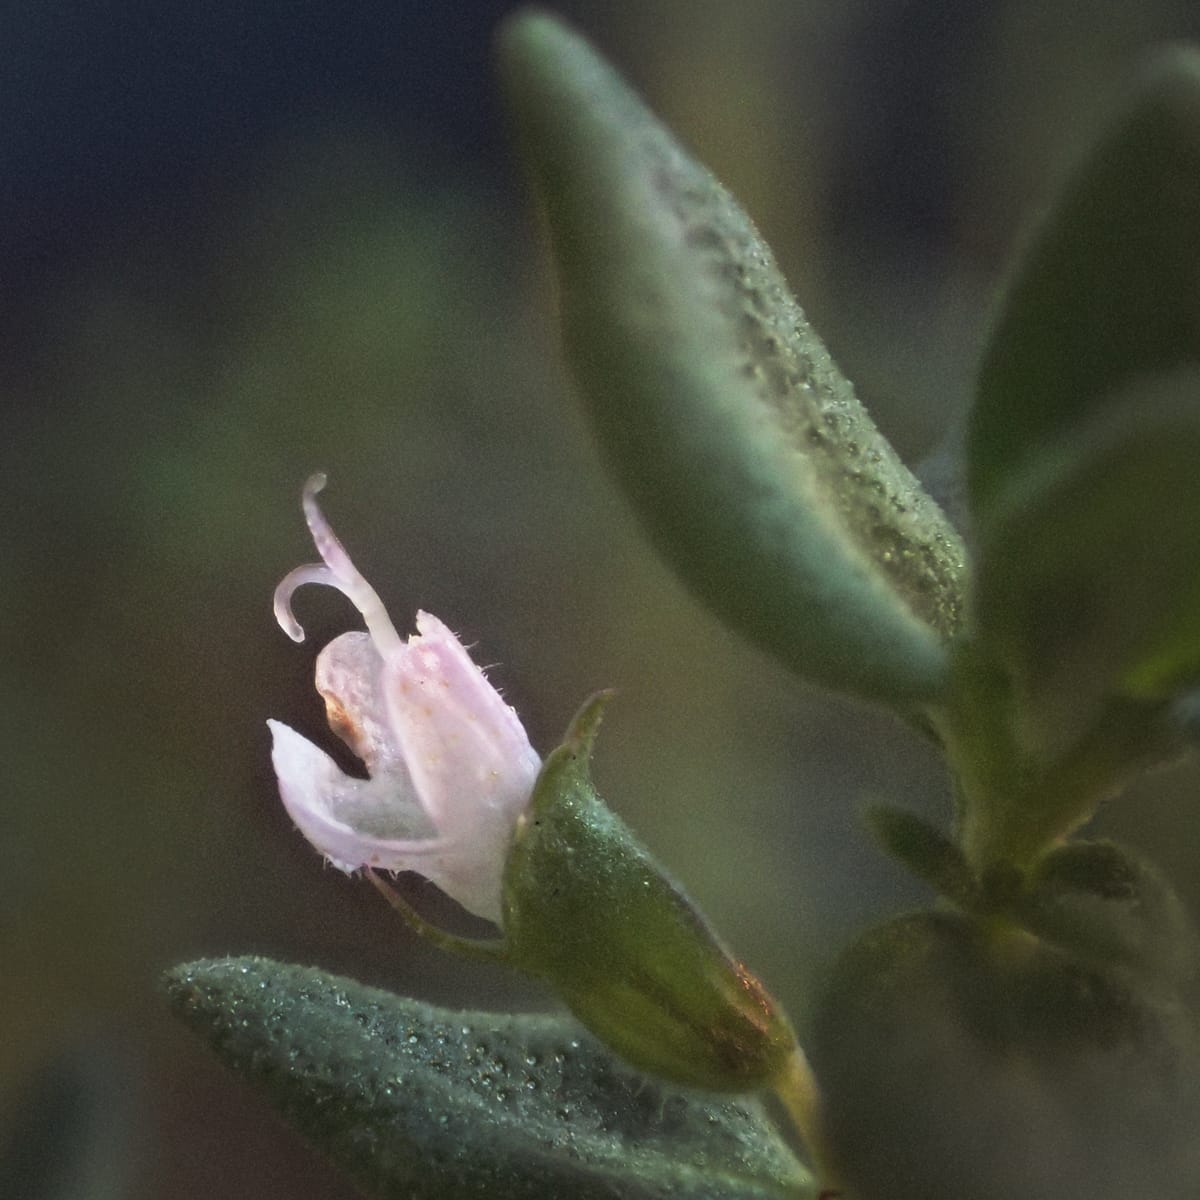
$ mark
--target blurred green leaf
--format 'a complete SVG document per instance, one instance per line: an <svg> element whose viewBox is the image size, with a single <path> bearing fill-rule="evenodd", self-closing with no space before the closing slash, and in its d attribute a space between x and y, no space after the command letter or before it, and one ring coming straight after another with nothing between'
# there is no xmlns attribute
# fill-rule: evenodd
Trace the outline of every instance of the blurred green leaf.
<svg viewBox="0 0 1200 1200"><path fill-rule="evenodd" d="M1200 52L1180 48L1162 55L1145 73L1125 109L1079 166L1019 263L984 356L968 440L969 488L976 515L986 514L1028 455L1067 435L1120 388L1138 377L1200 360Z"/></svg>
<svg viewBox="0 0 1200 1200"><path fill-rule="evenodd" d="M564 334L569 357L607 459L665 558L722 618L800 673L821 684L902 705L937 698L948 676L945 643L958 626L965 555L956 533L874 426L787 289L769 250L733 199L673 138L590 47L551 16L524 12L505 25L501 43L502 69L533 178L548 216L561 285Z"/></svg>
<svg viewBox="0 0 1200 1200"><path fill-rule="evenodd" d="M942 911L907 915L869 931L840 957L817 1008L810 1038L812 1062L824 1092L829 1143L849 1196L864 1200L1126 1200L1133 1196L1191 1200L1200 1193L1200 1052L1194 1011L1175 991L1126 971L1107 970L1056 949L1002 923Z"/></svg>
<svg viewBox="0 0 1200 1200"><path fill-rule="evenodd" d="M1174 985L1185 985L1195 977L1200 960L1200 940L1185 905L1157 868L1131 851L1112 842L1072 842L1049 851L1034 868L1010 913L1033 933L1067 951L1103 964L1125 965L1148 975L1158 975Z"/></svg>
<svg viewBox="0 0 1200 1200"><path fill-rule="evenodd" d="M884 850L937 892L964 909L970 909L977 899L976 882L960 846L912 812L880 804L868 810L865 815L868 826Z"/></svg>
<svg viewBox="0 0 1200 1200"><path fill-rule="evenodd" d="M568 1019L549 1016L515 1016L439 1009L317 971L255 958L229 958L182 965L164 979L173 1009L229 1066L260 1088L287 1119L373 1196L395 1200L449 1200L466 1195L535 1200L564 1195L587 1200L652 1200L667 1196L708 1200L764 1200L815 1195L807 1176L755 1103L666 1088L625 1068Z"/></svg>
<svg viewBox="0 0 1200 1200"><path fill-rule="evenodd" d="M128 1056L102 1039L93 1038L77 1043L46 1064L14 1094L5 1098L9 1118L0 1130L0 1196L22 1200L128 1200L140 1194L147 1148L143 1138L146 1122L142 1081Z"/></svg>
<svg viewBox="0 0 1200 1200"><path fill-rule="evenodd" d="M1044 450L1007 489L978 530L979 558L976 609L981 637L1014 672L1035 740L1065 744L1094 724L1110 702L1162 700L1200 675L1200 369L1188 368L1149 378L1121 391L1084 430Z"/></svg>

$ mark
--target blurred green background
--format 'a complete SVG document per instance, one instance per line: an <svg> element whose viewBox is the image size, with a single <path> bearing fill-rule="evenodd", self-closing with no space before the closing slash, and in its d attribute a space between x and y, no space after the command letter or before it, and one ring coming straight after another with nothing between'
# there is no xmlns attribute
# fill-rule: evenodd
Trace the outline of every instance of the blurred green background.
<svg viewBox="0 0 1200 1200"><path fill-rule="evenodd" d="M352 1191L169 1018L154 985L163 967L196 956L254 952L315 964L441 1004L550 1007L554 999L499 971L455 962L415 942L368 886L324 868L287 821L274 789L264 719L274 715L317 737L324 720L311 680L315 650L355 618L341 598L310 589L297 604L310 640L297 648L274 626L269 601L278 578L312 555L298 507L300 483L316 468L329 471L326 511L402 628L425 606L461 632L546 750L589 690L619 687L595 764L602 791L701 902L720 930L798 1015L828 961L861 925L923 897L860 833L857 811L884 798L944 819L948 790L935 756L887 716L811 691L723 631L652 557L594 455L559 358L547 266L510 151L488 57L503 3L138 4L50 0L0 11L0 445L4 790L0 831L0 1180L16 1197L349 1197ZM929 451L965 400L989 304L1012 242L1149 46L1200 31L1195 4L942 0L654 0L576 3L557 6L593 37L754 215L834 354L910 462ZM1140 782L1098 825L1157 856L1199 907L1196 768L1185 764ZM408 881L413 898L453 920L423 883Z"/></svg>

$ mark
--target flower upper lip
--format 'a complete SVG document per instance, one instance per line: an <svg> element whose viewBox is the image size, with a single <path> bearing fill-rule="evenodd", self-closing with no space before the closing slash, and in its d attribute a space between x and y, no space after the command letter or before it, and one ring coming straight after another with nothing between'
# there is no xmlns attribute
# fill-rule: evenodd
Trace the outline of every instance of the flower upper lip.
<svg viewBox="0 0 1200 1200"><path fill-rule="evenodd" d="M451 631L431 613L417 613L417 633L406 640L398 635L377 593L358 572L318 506L315 496L325 484L325 475L314 475L303 488L303 511L323 562L296 567L275 589L274 612L281 627L297 642L305 636L291 609L292 594L303 584L320 583L340 589L362 613L368 631L344 633L323 649L317 661L316 686L324 698L331 727L362 760L370 777L366 780L346 775L324 751L279 721L268 722L273 734L273 759L285 807L308 840L342 871L366 866L420 871L470 911L499 924L502 870L517 819L527 804L541 763L521 723Z"/></svg>

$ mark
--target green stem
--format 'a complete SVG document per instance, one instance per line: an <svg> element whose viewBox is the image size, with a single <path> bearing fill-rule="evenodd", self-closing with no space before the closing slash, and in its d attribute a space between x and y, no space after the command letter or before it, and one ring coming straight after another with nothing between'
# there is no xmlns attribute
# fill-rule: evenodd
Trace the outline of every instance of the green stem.
<svg viewBox="0 0 1200 1200"><path fill-rule="evenodd" d="M953 700L938 722L959 790L958 835L964 854L978 878L998 864L1026 868L1049 846L1080 827L1132 772L1170 751L1170 741L1158 706L1132 701L1111 701L1091 728L1066 751L1049 762L1036 761L1017 733L1017 703L1005 671L984 658L976 646L964 645L958 652Z"/></svg>
<svg viewBox="0 0 1200 1200"><path fill-rule="evenodd" d="M792 1125L806 1149L822 1188L821 1196L841 1196L840 1186L831 1167L827 1140L825 1134L820 1092L810 1065L798 1043L784 1069L773 1083L773 1091L787 1113Z"/></svg>
<svg viewBox="0 0 1200 1200"><path fill-rule="evenodd" d="M947 756L956 784L956 812L958 839L977 879L995 862L1011 860L1003 816L1017 808L1016 798L1024 788L1028 769L1013 729L1011 687L1006 676L980 654L976 646L966 643L958 647L954 669L954 689L949 706L937 716Z"/></svg>

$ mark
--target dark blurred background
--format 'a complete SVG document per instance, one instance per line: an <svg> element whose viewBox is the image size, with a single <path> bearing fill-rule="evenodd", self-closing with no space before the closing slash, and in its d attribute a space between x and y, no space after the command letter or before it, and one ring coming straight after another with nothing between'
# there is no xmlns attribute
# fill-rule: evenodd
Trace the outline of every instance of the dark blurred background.
<svg viewBox="0 0 1200 1200"><path fill-rule="evenodd" d="M167 1015L154 981L164 967L195 956L253 952L314 964L440 1003L547 1008L554 1000L497 970L460 964L416 943L366 885L323 868L277 803L264 719L275 715L316 736L324 721L311 681L315 649L355 620L346 602L313 588L298 603L311 640L297 648L273 624L269 598L280 576L312 555L298 507L299 485L317 467L330 472L326 509L402 628L425 606L473 642L544 751L589 690L618 686L596 765L604 793L688 886L727 937L799 1016L829 959L861 925L924 898L858 829L863 804L886 798L944 820L948 790L935 757L889 717L809 690L722 630L653 558L598 464L560 363L542 254L508 142L489 57L503 2L40 2L0 8L0 446L4 793L0 816L0 1175L18 1196L120 1200L299 1197L340 1200L353 1193ZM1187 0L993 0L647 0L557 6L597 42L753 213L834 354L910 462L927 452L969 394L973 362L1008 248L1148 47L1200 33L1200 10ZM1103 813L1099 826L1155 854L1200 907L1193 766L1149 777ZM409 894L441 911L422 883Z"/></svg>

